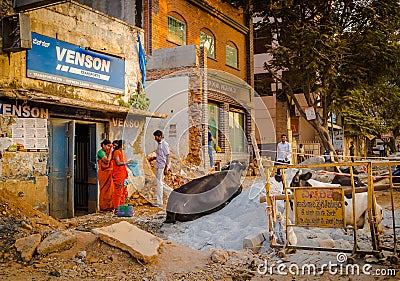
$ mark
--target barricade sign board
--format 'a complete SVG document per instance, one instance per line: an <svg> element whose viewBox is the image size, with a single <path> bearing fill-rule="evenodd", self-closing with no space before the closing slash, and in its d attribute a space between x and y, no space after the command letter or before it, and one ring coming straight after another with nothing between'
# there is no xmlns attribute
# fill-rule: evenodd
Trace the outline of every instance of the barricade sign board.
<svg viewBox="0 0 400 281"><path fill-rule="evenodd" d="M343 188L322 187L320 188L298 188L294 189L295 213L295 222L296 226L320 227L323 228L345 228L345 214L344 193Z"/></svg>

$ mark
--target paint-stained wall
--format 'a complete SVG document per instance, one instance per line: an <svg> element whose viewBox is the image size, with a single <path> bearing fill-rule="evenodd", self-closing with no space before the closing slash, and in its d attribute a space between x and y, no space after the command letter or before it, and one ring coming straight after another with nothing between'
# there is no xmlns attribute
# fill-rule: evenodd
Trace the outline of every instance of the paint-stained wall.
<svg viewBox="0 0 400 281"><path fill-rule="evenodd" d="M123 21L73 1L25 12L31 18L31 31L49 37L95 51L99 51L109 56L115 56L125 60L125 90L123 94L115 94L68 85L55 83L26 77L27 61L27 51L6 54L0 50L0 98L12 97L14 102L30 101L32 97L53 97L52 100L47 100L45 105L60 105L59 98L67 98L71 100L101 104L120 105L121 100L128 102L131 94L135 92L138 83L141 79L138 56L137 39L140 33L143 42L143 30ZM0 146L1 157L0 162L0 188L5 188L20 196L24 197L28 203L47 213L49 204L48 191L48 170L49 152L27 152L23 151L9 152L4 150L8 148ZM0 10L0 16L13 14L11 1L3 1ZM11 130L6 123L1 122L0 140L5 141ZM18 118L24 118L6 109L1 108L0 115L2 119L11 116ZM84 116L76 116L77 119L84 119ZM84 107L82 111L88 111ZM72 110L69 114L74 114Z"/></svg>

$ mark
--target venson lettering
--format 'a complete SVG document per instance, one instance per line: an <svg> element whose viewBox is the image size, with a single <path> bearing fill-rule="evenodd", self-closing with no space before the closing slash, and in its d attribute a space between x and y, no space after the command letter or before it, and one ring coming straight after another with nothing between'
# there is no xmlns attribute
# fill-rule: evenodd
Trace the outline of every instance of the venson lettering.
<svg viewBox="0 0 400 281"><path fill-rule="evenodd" d="M49 113L48 109L26 106L11 104L0 103L0 113L4 115L8 115L20 117L24 117L29 118L29 117L36 118L42 118L46 119L49 117Z"/></svg>
<svg viewBox="0 0 400 281"><path fill-rule="evenodd" d="M105 72L109 73L110 71L111 61L105 59L101 59L97 57L94 57L88 54L81 53L71 50L64 48L61 49L59 46L56 46L57 60L59 61L63 61L67 63L86 67L87 68Z"/></svg>

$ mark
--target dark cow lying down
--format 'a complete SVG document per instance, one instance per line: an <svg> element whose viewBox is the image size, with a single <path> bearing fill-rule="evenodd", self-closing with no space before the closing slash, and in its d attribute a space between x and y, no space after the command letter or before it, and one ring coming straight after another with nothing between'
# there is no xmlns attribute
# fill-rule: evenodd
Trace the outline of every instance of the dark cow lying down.
<svg viewBox="0 0 400 281"><path fill-rule="evenodd" d="M176 221L187 221L194 220L200 217L217 211L221 209L231 201L235 197L240 194L242 190L241 179L241 171L247 168L238 161L232 162L225 168L226 170L195 179L173 191L172 192L169 197L166 209L167 212L166 223L173 223Z"/></svg>
<svg viewBox="0 0 400 281"><path fill-rule="evenodd" d="M393 181L393 183L400 183L400 167L398 166L394 172L393 171L392 176L394 176Z"/></svg>

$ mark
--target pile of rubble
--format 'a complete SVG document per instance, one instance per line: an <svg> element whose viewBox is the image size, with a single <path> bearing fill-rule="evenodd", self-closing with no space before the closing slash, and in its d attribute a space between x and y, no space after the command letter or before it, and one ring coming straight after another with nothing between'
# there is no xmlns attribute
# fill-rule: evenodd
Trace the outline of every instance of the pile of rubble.
<svg viewBox="0 0 400 281"><path fill-rule="evenodd" d="M86 278L121 280L200 280L232 278L247 276L249 272L248 264L253 257L251 253L231 252L222 250L210 251L199 251L158 238L150 233L143 230L142 223L146 231L150 224L158 224L158 230L165 218L159 214L143 217L121 218L114 216L110 213L97 213L71 219L57 220L33 208L20 197L14 195L8 191L0 189L0 278L8 281L27 280L49 280L56 276L64 280L72 280ZM147 241L138 241L137 236L143 239L147 237ZM153 209L145 206L137 209ZM152 249L147 248L151 243Z"/></svg>
<svg viewBox="0 0 400 281"><path fill-rule="evenodd" d="M256 176L260 174L260 169L256 158L254 158L254 159L250 164L249 162L248 169L246 175L247 176Z"/></svg>
<svg viewBox="0 0 400 281"><path fill-rule="evenodd" d="M185 162L175 155L171 153L170 158L170 163L169 167L170 169L164 179L165 183L169 185L170 187L174 189L178 188L184 184L196 178L206 175L208 171L203 170L202 168L191 163ZM145 157L153 173L154 176L156 172L155 161L154 157L156 156L155 151Z"/></svg>
<svg viewBox="0 0 400 281"><path fill-rule="evenodd" d="M33 252L42 240L44 240L54 231L65 230L67 226L37 210L32 208L32 206L25 202L22 197L18 197L6 190L0 188L0 263L21 260L28 263L32 258ZM32 250L25 247L28 245L33 245L36 247ZM41 245L43 249L45 244Z"/></svg>

